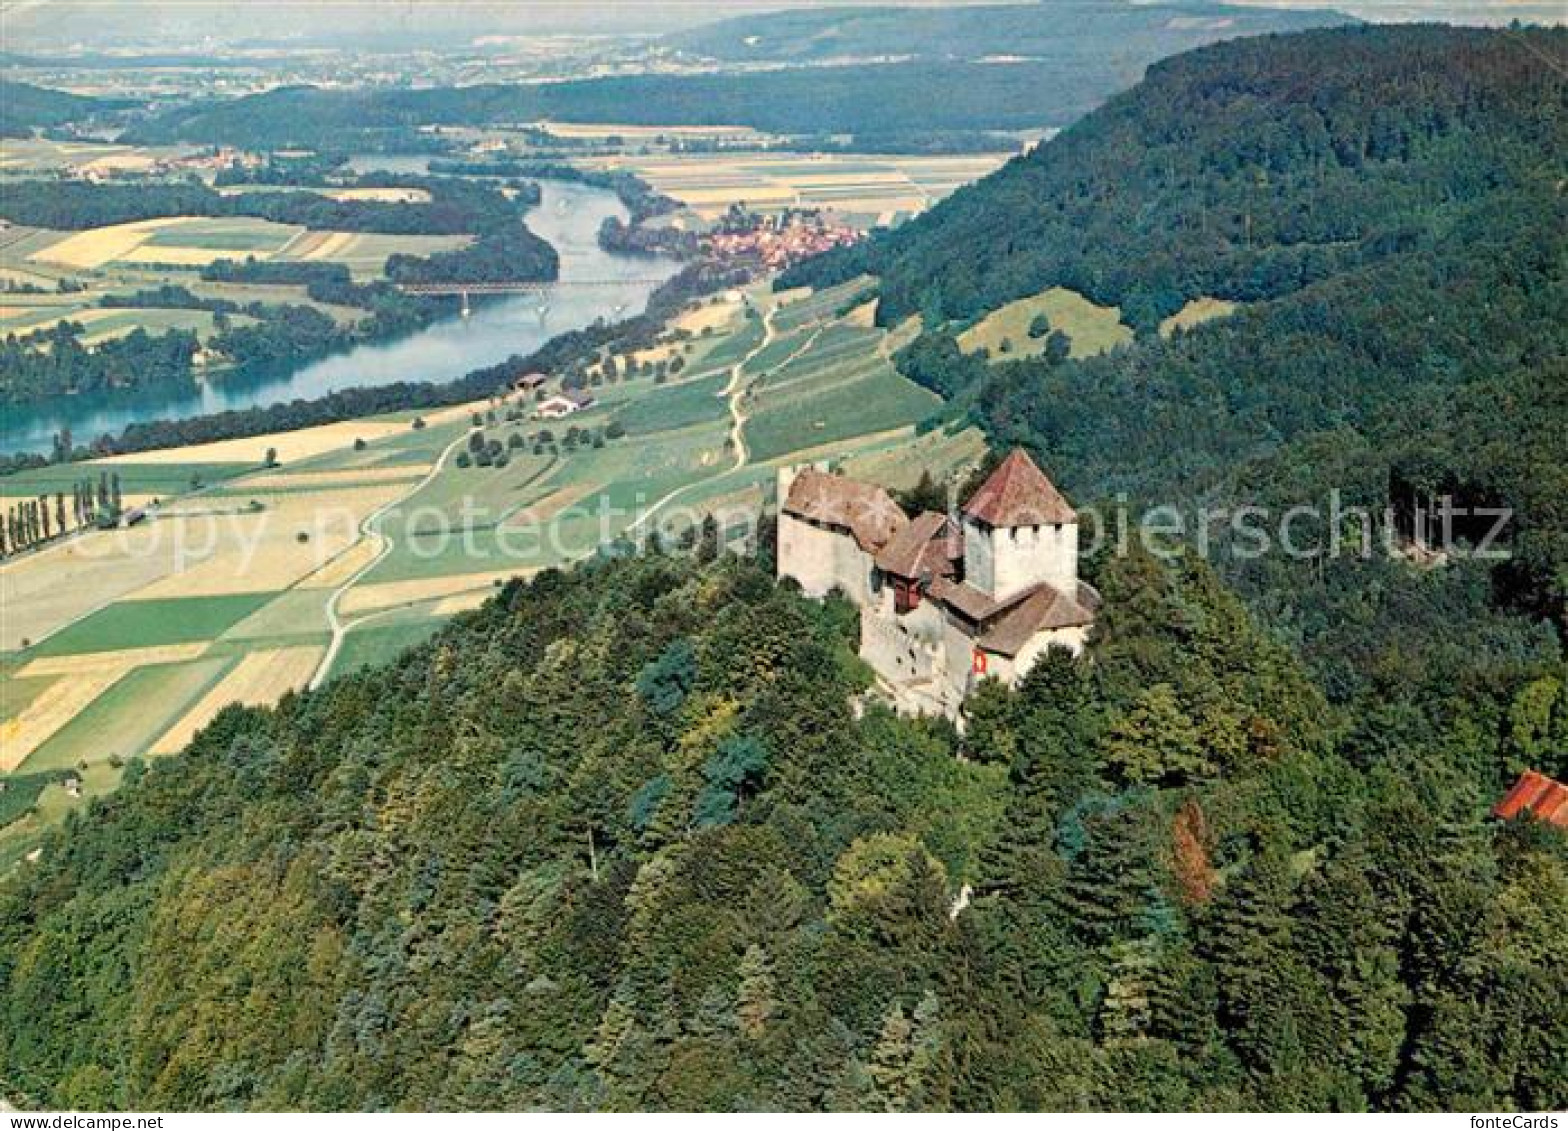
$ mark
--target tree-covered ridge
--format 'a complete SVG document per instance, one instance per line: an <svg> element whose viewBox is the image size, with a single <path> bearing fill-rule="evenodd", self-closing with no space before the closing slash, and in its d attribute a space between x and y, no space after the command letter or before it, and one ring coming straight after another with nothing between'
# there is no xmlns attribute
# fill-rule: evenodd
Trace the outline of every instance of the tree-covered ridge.
<svg viewBox="0 0 1568 1131"><path fill-rule="evenodd" d="M852 655L853 610L800 600L757 563L640 556L518 584L391 668L342 680L269 711L227 710L184 756L154 763L49 844L42 859L0 886L0 1025L6 1088L54 1106L168 1108L408 1107L903 1108L1561 1108L1564 1092L1568 849L1560 833L1486 818L1522 743L1561 741L1568 718L1560 667L1517 688L1449 696L1453 737L1427 751L1370 752L1201 564L1131 557L1099 571L1107 611L1089 661L1051 656L1017 693L985 692L964 740L945 724L850 709L866 678Z"/></svg>
<svg viewBox="0 0 1568 1131"><path fill-rule="evenodd" d="M8 79L0 79L0 137L30 137L36 129L55 127L121 108L125 103L116 100L91 98Z"/></svg>
<svg viewBox="0 0 1568 1131"><path fill-rule="evenodd" d="M1467 209L1483 199L1561 185L1568 151L1568 30L1503 31L1408 26L1340 28L1225 42L1156 63L1143 81L1052 140L878 240L797 268L785 283L829 281L869 271L883 277L882 319L890 324L913 312L936 318L969 317L1053 285L1070 287L1105 305L1121 305L1124 319L1143 332L1202 294L1245 301L1272 298L1406 248L1416 239L1443 239Z"/></svg>

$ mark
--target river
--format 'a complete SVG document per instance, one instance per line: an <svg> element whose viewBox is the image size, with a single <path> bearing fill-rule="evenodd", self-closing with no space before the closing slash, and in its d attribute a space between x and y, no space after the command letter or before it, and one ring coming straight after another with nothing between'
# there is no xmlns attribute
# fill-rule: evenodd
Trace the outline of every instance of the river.
<svg viewBox="0 0 1568 1131"><path fill-rule="evenodd" d="M55 398L3 409L0 452L48 451L56 432L68 428L79 445L107 433L117 436L128 423L158 419L176 419L315 397L343 388L382 385L404 380L445 382L516 355L526 355L559 333L586 326L601 317L611 321L641 312L657 280L671 276L679 266L672 261L607 253L597 245L597 230L608 215L626 219L625 207L607 190L567 182L541 181L542 201L526 215L529 228L553 245L560 255L560 281L626 281L609 287L553 288L543 293L495 298L474 305L470 318L455 316L396 340L359 346L294 368L264 373L220 372L200 383Z"/></svg>

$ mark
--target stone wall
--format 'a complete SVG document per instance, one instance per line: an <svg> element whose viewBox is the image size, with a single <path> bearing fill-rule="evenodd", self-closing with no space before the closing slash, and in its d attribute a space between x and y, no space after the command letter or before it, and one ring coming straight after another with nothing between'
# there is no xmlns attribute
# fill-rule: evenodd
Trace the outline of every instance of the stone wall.
<svg viewBox="0 0 1568 1131"><path fill-rule="evenodd" d="M778 570L780 575L794 578L807 596L821 598L837 587L860 607L872 604L871 581L872 560L845 530L817 525L781 511L778 526Z"/></svg>

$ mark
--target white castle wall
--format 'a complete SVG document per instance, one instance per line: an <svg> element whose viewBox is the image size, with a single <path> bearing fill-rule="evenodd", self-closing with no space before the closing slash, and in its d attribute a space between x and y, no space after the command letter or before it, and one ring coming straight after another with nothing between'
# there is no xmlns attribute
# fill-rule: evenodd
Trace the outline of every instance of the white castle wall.
<svg viewBox="0 0 1568 1131"><path fill-rule="evenodd" d="M860 549L852 536L836 528L821 527L781 511L778 528L778 570L780 575L796 578L806 595L821 598L837 587L859 606L864 607L872 602L871 583L872 557Z"/></svg>
<svg viewBox="0 0 1568 1131"><path fill-rule="evenodd" d="M1078 527L1076 523L989 529L966 519L965 524L965 561L966 577L970 584L1001 599L1041 582L1047 582L1068 595L1077 591Z"/></svg>

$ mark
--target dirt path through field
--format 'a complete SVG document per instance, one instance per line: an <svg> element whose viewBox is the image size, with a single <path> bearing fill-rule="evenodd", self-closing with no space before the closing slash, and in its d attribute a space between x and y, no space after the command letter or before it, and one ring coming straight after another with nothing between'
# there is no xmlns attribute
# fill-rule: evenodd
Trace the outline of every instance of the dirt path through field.
<svg viewBox="0 0 1568 1131"><path fill-rule="evenodd" d="M392 541L375 528L383 516L394 508L406 502L425 487L441 472L452 453L467 441L468 434L464 433L453 439L441 452L427 473L400 496L385 503L370 513L360 524L361 536L377 540L377 552L333 590L327 601L326 610L331 636L330 643L308 685L311 690L318 688L325 680L348 632L365 618L344 621L339 612L339 606L344 594L388 554L393 546Z"/></svg>
<svg viewBox="0 0 1568 1131"><path fill-rule="evenodd" d="M729 436L735 455L732 465L711 475L673 489L655 501L624 533L630 538L648 524L655 514L679 496L692 489L744 468L749 463L749 453L745 443L744 428L747 419L742 401L750 386L746 381L745 367L775 341L778 335L772 319L781 305L775 301L763 311L763 335L759 343L731 367L729 379L720 395L726 398L731 421ZM800 349L805 349L815 337L814 333ZM785 362L799 355L797 349Z"/></svg>

